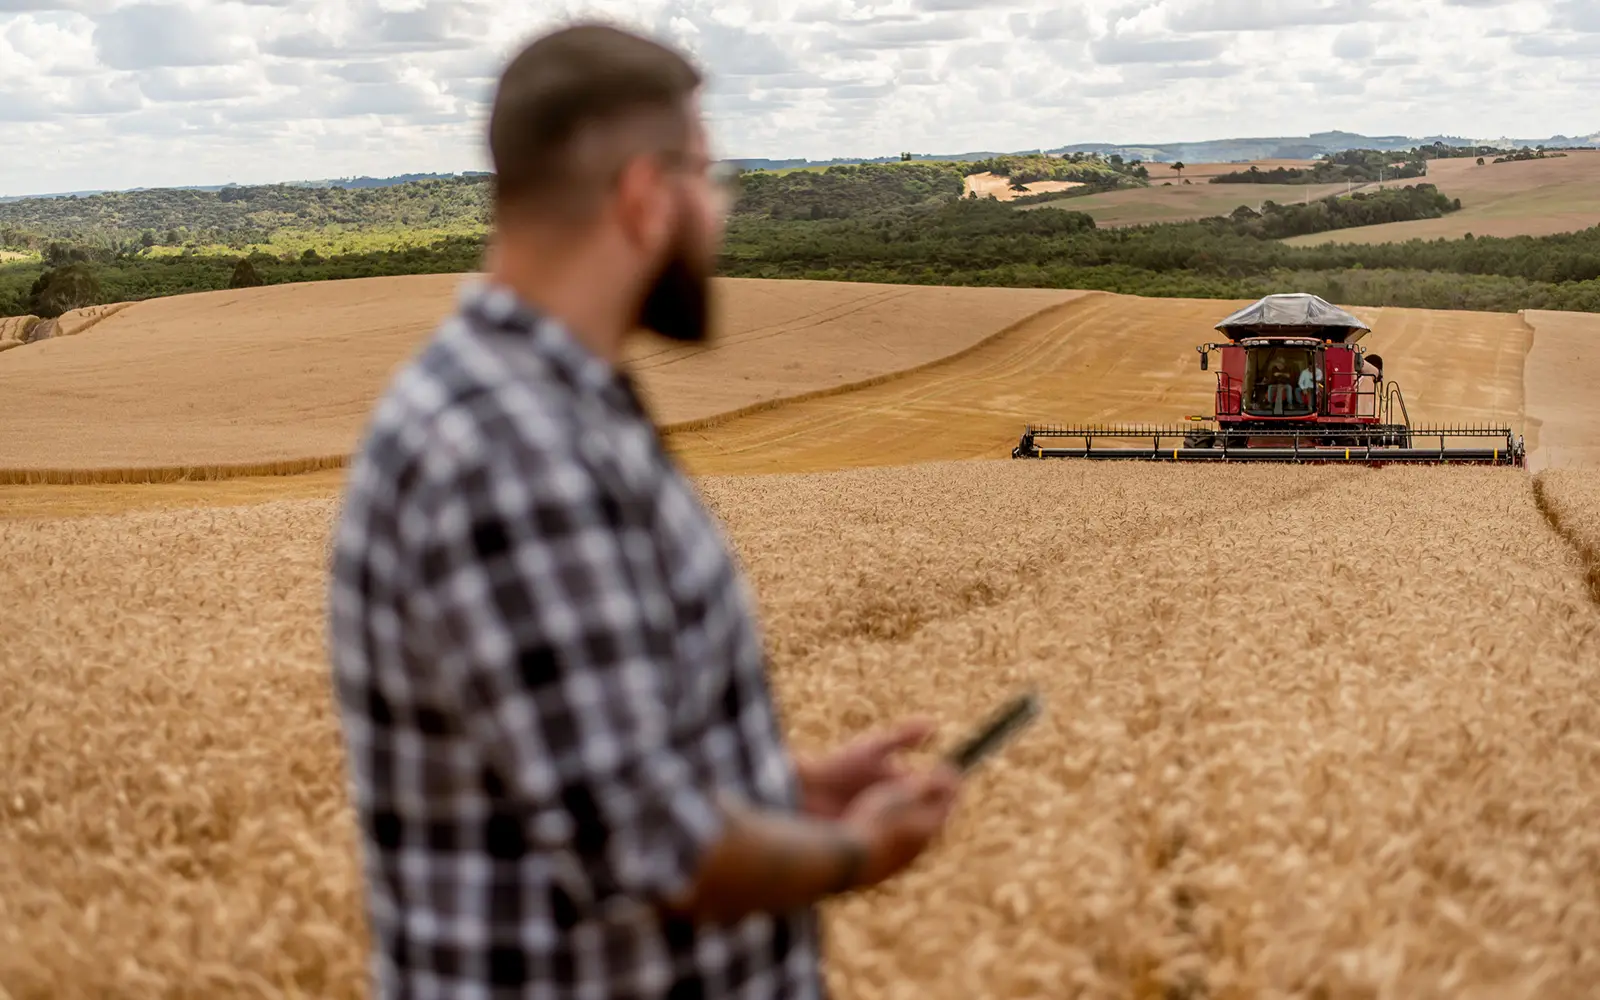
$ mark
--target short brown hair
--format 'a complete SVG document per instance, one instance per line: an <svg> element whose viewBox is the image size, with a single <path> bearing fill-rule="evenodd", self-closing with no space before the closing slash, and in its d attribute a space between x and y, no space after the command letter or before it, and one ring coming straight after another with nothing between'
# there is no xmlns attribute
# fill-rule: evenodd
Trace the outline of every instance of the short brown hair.
<svg viewBox="0 0 1600 1000"><path fill-rule="evenodd" d="M688 140L687 100L702 84L702 76L686 57L662 44L604 23L579 23L537 38L509 63L499 81L489 121L489 145L495 171L496 206L525 205L576 210L585 184L608 179L595 174L621 167L621 162L597 163L595 154L585 156L579 147L591 130L634 118L652 125L651 139L655 144L681 146Z"/></svg>

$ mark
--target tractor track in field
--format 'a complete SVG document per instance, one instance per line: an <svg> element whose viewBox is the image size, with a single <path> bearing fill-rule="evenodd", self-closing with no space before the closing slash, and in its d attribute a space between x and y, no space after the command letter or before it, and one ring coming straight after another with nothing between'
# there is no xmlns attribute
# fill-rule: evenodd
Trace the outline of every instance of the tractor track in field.
<svg viewBox="0 0 1600 1000"><path fill-rule="evenodd" d="M1530 478L1534 504L1553 532L1570 546L1580 563L1581 574L1590 600L1596 608L1600 608L1600 552L1566 524L1557 504L1550 497L1545 484L1544 476L1542 472Z"/></svg>

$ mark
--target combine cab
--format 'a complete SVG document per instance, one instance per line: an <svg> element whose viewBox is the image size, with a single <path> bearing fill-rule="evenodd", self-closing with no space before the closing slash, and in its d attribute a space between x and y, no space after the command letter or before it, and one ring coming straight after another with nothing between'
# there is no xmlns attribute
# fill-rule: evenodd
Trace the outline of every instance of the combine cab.
<svg viewBox="0 0 1600 1000"><path fill-rule="evenodd" d="M1507 427L1413 427L1399 385L1384 379L1383 360L1359 344L1371 329L1358 318L1311 294L1286 294L1267 297L1221 321L1216 327L1229 341L1199 345L1200 369L1210 371L1213 351L1218 355L1214 417L1189 417L1190 426L1026 426L1012 457L1194 461L1388 464L1392 463L1525 465L1524 443Z"/></svg>

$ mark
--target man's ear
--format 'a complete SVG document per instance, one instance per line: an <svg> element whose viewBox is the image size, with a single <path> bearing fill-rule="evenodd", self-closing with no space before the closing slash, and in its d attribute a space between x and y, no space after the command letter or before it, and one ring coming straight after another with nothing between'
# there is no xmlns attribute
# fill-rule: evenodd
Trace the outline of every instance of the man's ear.
<svg viewBox="0 0 1600 1000"><path fill-rule="evenodd" d="M669 239L671 222L663 172L659 164L649 157L635 156L626 163L619 174L614 202L616 218L624 239L644 255L654 257Z"/></svg>

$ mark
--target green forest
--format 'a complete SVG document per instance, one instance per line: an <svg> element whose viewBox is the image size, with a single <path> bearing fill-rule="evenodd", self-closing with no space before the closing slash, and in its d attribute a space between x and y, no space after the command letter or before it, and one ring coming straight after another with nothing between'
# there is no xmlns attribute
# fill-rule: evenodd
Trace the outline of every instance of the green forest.
<svg viewBox="0 0 1600 1000"><path fill-rule="evenodd" d="M352 189L282 185L228 187L216 192L181 189L159 189L54 198L32 198L0 203L0 249L43 254L52 243L113 254L163 255L170 254L261 250L267 252L338 251L344 243L352 249L374 249L374 238L392 243L418 239L418 234L461 234L483 232L489 223L490 177L430 178L387 187Z"/></svg>
<svg viewBox="0 0 1600 1000"><path fill-rule="evenodd" d="M924 161L748 173L730 223L719 273L730 276L1095 289L1158 296L1247 298L1278 291L1311 291L1342 303L1512 311L1526 307L1600 311L1600 227L1567 235L1288 247L1284 237L1443 216L1462 208L1461 201L1427 182L1291 204L1270 203L1199 221L1101 229L1089 214L1054 205L1031 209L963 193L965 174L989 171L1021 185L1044 179L1074 179L1092 188L1148 185L1144 164L1080 155L1072 158L1006 157L971 163ZM488 227L489 179L431 179L376 189L236 188L219 192L161 191L0 203L0 248L28 258L0 265L0 315L54 315L79 306L230 287L383 275L466 272L479 267ZM1356 151L1328 159L1339 170L1358 172L1405 155ZM1404 162L1425 171L1425 158L1411 154Z"/></svg>

